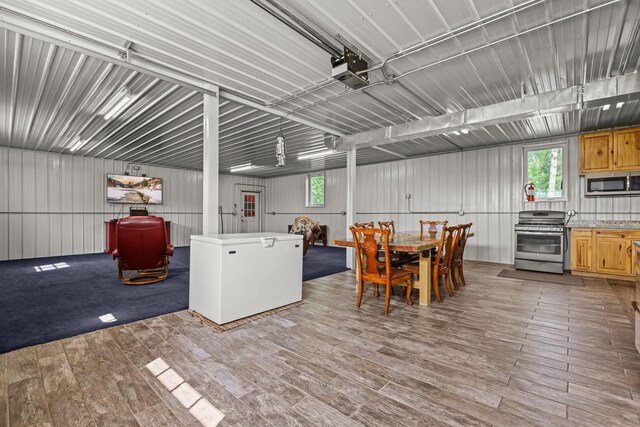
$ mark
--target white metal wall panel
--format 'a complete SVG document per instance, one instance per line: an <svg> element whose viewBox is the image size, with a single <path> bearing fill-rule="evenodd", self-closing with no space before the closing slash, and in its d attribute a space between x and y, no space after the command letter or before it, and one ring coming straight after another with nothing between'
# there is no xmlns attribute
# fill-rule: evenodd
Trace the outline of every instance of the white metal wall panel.
<svg viewBox="0 0 640 427"><path fill-rule="evenodd" d="M328 243L331 244L332 239L344 237L346 228L345 216L340 213L346 209L346 169L325 171L325 206L321 208L306 208L305 174L274 178L266 180L267 192L267 210L276 212L276 215L266 215L266 231L279 232L287 232L287 227L297 216L304 215L308 216L328 227Z"/></svg>
<svg viewBox="0 0 640 427"><path fill-rule="evenodd" d="M104 249L104 221L127 214L128 205L106 204L105 189L105 179L108 172L122 173L127 165L120 161L75 156L4 147L0 147L0 260L98 252ZM190 234L201 234L202 212L202 172L142 165L141 173L164 178L166 203L158 206L148 206L149 211L172 221L172 240L175 246L189 245Z"/></svg>
<svg viewBox="0 0 640 427"><path fill-rule="evenodd" d="M579 213L575 219L625 219L640 220L640 197L618 198L613 197L587 198L583 196L584 178L578 176L578 137L570 137L568 141L568 182L564 183L568 196L567 201L531 204L523 202L523 143L379 164L357 167L356 217L358 221L395 220L397 230L418 230L418 219L447 220L453 224L473 222L474 238L469 241L467 258L490 262L513 263L514 243L514 229L518 211L532 209L574 210ZM267 179L271 204L276 211L291 212L287 215L268 216L268 230L283 231L297 213L304 213L321 220L330 221L338 218L330 238L343 237L346 224L342 216L324 216L322 212L304 208L304 175ZM345 169L327 171L327 184L328 210L337 212L345 209ZM409 212L405 194L411 194L411 210L418 213ZM463 217L457 213L460 209L464 211ZM565 257L568 266L569 252ZM334 182L333 176L340 178Z"/></svg>
<svg viewBox="0 0 640 427"><path fill-rule="evenodd" d="M243 190L261 192L262 197L263 225L263 230L267 231L266 224L266 219L264 214L265 206L272 210L270 206L266 206L265 202L269 204L268 197L264 197L266 193L264 188L265 184L265 179L244 176L228 175L220 175L220 185L219 202L223 209L224 233L237 233L241 232L240 209L240 196L239 192ZM238 205L235 211L239 215L233 215L234 209L234 202ZM221 230L222 230L222 224L218 223Z"/></svg>

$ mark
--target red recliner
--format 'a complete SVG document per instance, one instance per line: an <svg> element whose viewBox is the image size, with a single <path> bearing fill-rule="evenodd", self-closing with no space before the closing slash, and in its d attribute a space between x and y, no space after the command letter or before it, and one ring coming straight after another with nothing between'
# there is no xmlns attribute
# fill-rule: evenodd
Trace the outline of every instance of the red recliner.
<svg viewBox="0 0 640 427"><path fill-rule="evenodd" d="M119 278L122 283L132 285L153 283L164 280L168 275L168 257L173 255L173 246L167 243L167 237L163 218L152 216L135 216L119 219L116 226L116 248L112 254L114 259L118 258L118 264ZM128 277L124 275L124 270L135 270L138 274Z"/></svg>

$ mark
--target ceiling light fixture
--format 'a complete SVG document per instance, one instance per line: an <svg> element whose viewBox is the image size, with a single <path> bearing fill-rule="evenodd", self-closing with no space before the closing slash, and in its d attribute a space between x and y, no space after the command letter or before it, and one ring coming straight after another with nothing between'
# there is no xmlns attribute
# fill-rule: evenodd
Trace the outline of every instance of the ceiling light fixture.
<svg viewBox="0 0 640 427"><path fill-rule="evenodd" d="M460 136L460 132L458 131L453 131L452 133L455 135Z"/></svg>
<svg viewBox="0 0 640 427"><path fill-rule="evenodd" d="M83 146L89 141L87 140L82 140L80 136L76 136L71 142L69 145L69 151L74 152Z"/></svg>
<svg viewBox="0 0 640 427"><path fill-rule="evenodd" d="M280 127L280 133L276 139L276 159L277 161L276 166L281 168L285 166L286 146L284 136L282 130L282 118L281 116Z"/></svg>
<svg viewBox="0 0 640 427"><path fill-rule="evenodd" d="M616 104L616 108L618 109L621 108L624 104L624 102L619 102Z"/></svg>
<svg viewBox="0 0 640 427"><path fill-rule="evenodd" d="M323 149L321 150L317 150L299 153L298 156L298 160L312 159L313 158L324 157L335 153L335 150L329 149Z"/></svg>
<svg viewBox="0 0 640 427"><path fill-rule="evenodd" d="M246 170L252 169L253 167L252 163L248 163L244 164L233 166L230 168L230 172L233 173Z"/></svg>
<svg viewBox="0 0 640 427"><path fill-rule="evenodd" d="M605 111L609 110L611 105L609 104L605 104L604 106L603 104L602 110Z"/></svg>
<svg viewBox="0 0 640 427"><path fill-rule="evenodd" d="M126 87L123 87L105 104L98 114L103 115L105 120L117 117L121 113L129 106L132 104L135 99Z"/></svg>
<svg viewBox="0 0 640 427"><path fill-rule="evenodd" d="M466 134L465 135L469 133L469 129L461 129L462 134Z"/></svg>

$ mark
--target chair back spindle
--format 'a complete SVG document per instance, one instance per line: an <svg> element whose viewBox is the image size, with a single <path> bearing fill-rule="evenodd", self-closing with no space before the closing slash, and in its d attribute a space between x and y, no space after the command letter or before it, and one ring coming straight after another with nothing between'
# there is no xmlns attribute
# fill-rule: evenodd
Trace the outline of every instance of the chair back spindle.
<svg viewBox="0 0 640 427"><path fill-rule="evenodd" d="M372 221L368 222L364 222L358 223L359 222L354 223L354 227L357 228L374 228L374 222Z"/></svg>
<svg viewBox="0 0 640 427"><path fill-rule="evenodd" d="M378 221L378 226L379 224L380 229L387 230L390 232L390 237L391 239L395 238L395 234L396 234L394 222L395 221L392 220L388 221Z"/></svg>

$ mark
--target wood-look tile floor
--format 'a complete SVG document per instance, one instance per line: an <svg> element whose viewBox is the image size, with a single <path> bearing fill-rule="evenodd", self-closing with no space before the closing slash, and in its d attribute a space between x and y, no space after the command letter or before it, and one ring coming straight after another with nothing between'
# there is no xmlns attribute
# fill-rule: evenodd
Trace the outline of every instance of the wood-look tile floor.
<svg viewBox="0 0 640 427"><path fill-rule="evenodd" d="M577 425L636 426L640 424L640 356L634 347L632 326L607 281L585 278L585 287L542 283L495 277L504 266L469 262L466 269L468 286L431 307L407 306L396 293L388 318L382 315L384 298L374 299L369 289L360 310L355 307L354 276L350 271L304 284L305 304L221 334L208 330L183 311L0 355L0 426L71 425L193 425L201 425L144 365L160 357L225 416L220 425L230 426L287 425L379 425L392 426L459 425L552 426Z"/></svg>

